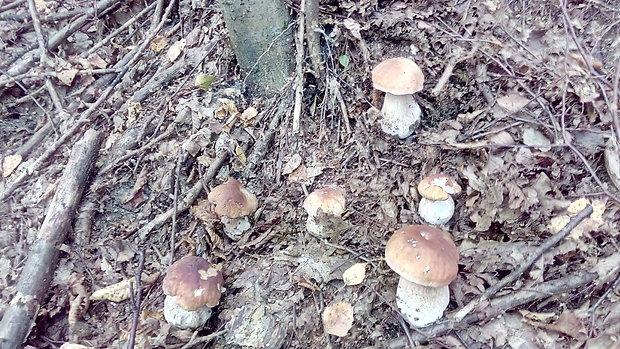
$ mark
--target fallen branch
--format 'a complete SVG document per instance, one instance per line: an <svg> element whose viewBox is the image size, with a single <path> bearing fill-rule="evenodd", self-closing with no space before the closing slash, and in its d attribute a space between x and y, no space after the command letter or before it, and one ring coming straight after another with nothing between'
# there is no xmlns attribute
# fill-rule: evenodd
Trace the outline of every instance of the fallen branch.
<svg viewBox="0 0 620 349"><path fill-rule="evenodd" d="M64 241L73 221L75 213L91 169L95 161L101 140L101 133L91 129L86 132L82 140L76 143L72 150L68 163L63 173L58 187L50 204L44 221L39 231L38 238L34 245L22 270L16 288L17 292L6 311L0 323L0 347L4 349L20 348L34 325L42 302L46 296L55 271L60 246Z"/></svg>
<svg viewBox="0 0 620 349"><path fill-rule="evenodd" d="M593 208L591 205L587 205L584 209L579 212L576 216L572 217L568 223L557 233L553 235L548 239L538 248L532 254L523 264L501 280L496 284L486 290L482 295L481 300L489 299L503 288L516 280L528 269L546 252L562 240L568 236L573 229L584 220L592 214Z"/></svg>
<svg viewBox="0 0 620 349"><path fill-rule="evenodd" d="M259 163L264 157L268 149L269 144L273 139L277 131L279 131L278 125L283 117L290 108L290 95L286 94L280 102L262 138L253 145L252 153L248 157L246 167L244 171L244 177L249 178L255 176L254 170L255 170ZM282 90L286 90L286 86L285 88Z"/></svg>
<svg viewBox="0 0 620 349"><path fill-rule="evenodd" d="M453 330L459 330L467 328L472 324L484 322L488 321L510 310L522 305L554 295L558 295L582 287L596 279L597 274L585 271L580 271L575 274L554 280L548 281L527 289L514 292L491 300L487 307L479 311L469 314L460 320L449 320L420 329L415 333L411 333L411 339L415 342L425 342L430 338L436 337L444 335ZM401 348L407 345L407 339L404 335L389 342L389 348Z"/></svg>
<svg viewBox="0 0 620 349"><path fill-rule="evenodd" d="M175 210L173 207L155 217L155 218L138 230L138 234L141 240L144 240L151 231L161 226L173 217ZM178 204L176 214L183 212L189 209L190 207L203 190L203 181L196 181L196 183L188 190L183 199ZM210 165L208 171L202 179L206 181L213 179L221 167L225 163L229 156L228 152L224 152Z"/></svg>
<svg viewBox="0 0 620 349"><path fill-rule="evenodd" d="M523 264L501 280L496 284L489 288L477 299L470 302L461 309L454 315L457 320L463 319L475 308L481 303L492 297L503 288L516 280L527 270L546 252L562 240L580 223L592 214L593 210L592 205L587 205L584 209L579 212L576 216L572 217L568 223L557 233L553 235L533 252Z"/></svg>

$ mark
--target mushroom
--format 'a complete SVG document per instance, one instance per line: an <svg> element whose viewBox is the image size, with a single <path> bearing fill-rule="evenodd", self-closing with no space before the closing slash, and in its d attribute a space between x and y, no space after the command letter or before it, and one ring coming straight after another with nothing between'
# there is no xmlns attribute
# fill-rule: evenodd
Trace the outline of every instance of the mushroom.
<svg viewBox="0 0 620 349"><path fill-rule="evenodd" d="M400 57L388 59L378 64L372 71L372 79L374 88L386 93L383 104L382 109L383 118L380 122L381 127L384 132L398 137L403 139L411 135L413 131L420 121L421 109L411 94L421 91L423 89L424 75L416 63L409 59Z"/></svg>
<svg viewBox="0 0 620 349"><path fill-rule="evenodd" d="M420 216L429 224L438 225L445 224L450 220L454 213L455 205L454 201L450 195L461 193L461 188L456 181L446 174L440 173L439 174L429 175L420 182L418 186L418 191L422 197L418 206Z"/></svg>
<svg viewBox="0 0 620 349"><path fill-rule="evenodd" d="M166 297L164 303L164 318L173 325L183 329L195 329L204 325L211 315L211 309L219 304L224 281L221 272L214 266L203 258L196 256L186 256L172 264L164 278L162 287Z"/></svg>
<svg viewBox="0 0 620 349"><path fill-rule="evenodd" d="M224 226L224 231L232 240L239 240L242 234L251 227L247 216L253 213L258 208L258 202L256 196L245 188L242 185L238 180L231 178L228 181L215 187L208 195L208 200L215 205L215 212L219 217Z"/></svg>
<svg viewBox="0 0 620 349"><path fill-rule="evenodd" d="M320 237L327 237L334 231L330 231L330 220L339 219L345 208L346 201L343 195L339 190L328 187L324 187L316 190L309 194L303 202L303 207L308 214L306 225L307 231Z"/></svg>
<svg viewBox="0 0 620 349"><path fill-rule="evenodd" d="M424 327L440 318L447 307L449 302L449 293L448 284L455 279L458 271L458 251L449 234L435 227L426 225L412 225L406 226L395 232L386 245L385 257L388 266L400 275L396 296L397 305L405 319L414 327Z"/></svg>

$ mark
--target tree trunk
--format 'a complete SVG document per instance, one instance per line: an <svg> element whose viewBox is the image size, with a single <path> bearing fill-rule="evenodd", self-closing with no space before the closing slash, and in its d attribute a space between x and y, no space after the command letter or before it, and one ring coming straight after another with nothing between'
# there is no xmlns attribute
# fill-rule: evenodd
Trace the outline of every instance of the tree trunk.
<svg viewBox="0 0 620 349"><path fill-rule="evenodd" d="M291 75L294 61L293 42L293 30L289 27L290 19L288 11L280 0L269 0L265 1L253 0L219 0L220 4L235 54L241 68L247 76L245 81L250 95L272 95L283 87Z"/></svg>

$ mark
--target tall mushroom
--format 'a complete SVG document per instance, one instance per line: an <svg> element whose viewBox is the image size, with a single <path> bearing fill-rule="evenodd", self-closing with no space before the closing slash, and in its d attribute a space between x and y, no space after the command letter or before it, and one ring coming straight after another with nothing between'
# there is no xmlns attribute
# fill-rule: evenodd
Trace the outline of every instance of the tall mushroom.
<svg viewBox="0 0 620 349"><path fill-rule="evenodd" d="M382 109L383 118L380 122L382 130L387 133L403 139L411 135L413 131L420 121L421 109L411 94L421 91L423 89L424 75L416 63L409 59L400 57L385 60L377 65L372 72L373 87L386 93L383 104Z"/></svg>
<svg viewBox="0 0 620 349"><path fill-rule="evenodd" d="M427 176L418 184L418 191L422 197L419 204L418 211L420 215L428 224L439 225L447 223L454 214L455 204L451 196L461 192L461 188L455 180L447 174L440 173Z"/></svg>
<svg viewBox="0 0 620 349"><path fill-rule="evenodd" d="M306 225L307 230L314 235L321 237L328 237L332 232L329 227L330 220L336 219L338 220L344 211L345 207L346 201L343 195L339 190L328 187L316 189L316 190L309 194L303 202L303 206L308 214Z"/></svg>
<svg viewBox="0 0 620 349"><path fill-rule="evenodd" d="M414 327L424 327L440 318L449 303L449 293L448 284L456 278L458 271L458 251L449 234L433 226L421 225L406 226L395 232L389 240L386 246L385 256L388 266L400 275L396 296L397 305L405 319Z"/></svg>
<svg viewBox="0 0 620 349"><path fill-rule="evenodd" d="M164 278L162 287L166 297L164 303L164 317L171 324L184 329L194 329L204 325L211 315L211 309L219 304L224 281L221 272L205 259L197 256L185 256L171 265Z"/></svg>
<svg viewBox="0 0 620 349"><path fill-rule="evenodd" d="M250 228L250 224L247 216L253 213L258 208L258 202L256 196L245 188L242 185L238 180L231 178L228 181L215 187L208 195L208 200L215 205L215 212L219 217L224 226L224 231L232 240L238 240L244 232Z"/></svg>

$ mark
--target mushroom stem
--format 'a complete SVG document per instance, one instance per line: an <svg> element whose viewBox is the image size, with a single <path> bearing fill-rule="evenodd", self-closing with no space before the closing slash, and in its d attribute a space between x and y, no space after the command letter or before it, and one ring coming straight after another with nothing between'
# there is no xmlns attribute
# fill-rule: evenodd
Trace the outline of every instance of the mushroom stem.
<svg viewBox="0 0 620 349"><path fill-rule="evenodd" d="M418 104L410 94L404 95L397 95L386 92L382 110L383 118L380 122L382 130L387 133L403 139L411 135L421 119L421 110Z"/></svg>
<svg viewBox="0 0 620 349"><path fill-rule="evenodd" d="M176 297L170 296L166 296L164 302L164 316L167 322L182 329L195 329L204 325L211 316L212 312L211 308L207 306L202 307L195 310L187 310L177 304Z"/></svg>
<svg viewBox="0 0 620 349"><path fill-rule="evenodd" d="M401 277L399 281L396 296L397 305L405 319L412 327L423 327L428 325L441 318L449 303L449 290L448 286L431 287L423 286L407 280Z"/></svg>
<svg viewBox="0 0 620 349"><path fill-rule="evenodd" d="M439 225L446 224L452 217L454 213L455 209L455 205L454 201L451 196L446 200L433 200L423 197L420 201L418 211L423 220L428 223L434 225Z"/></svg>

